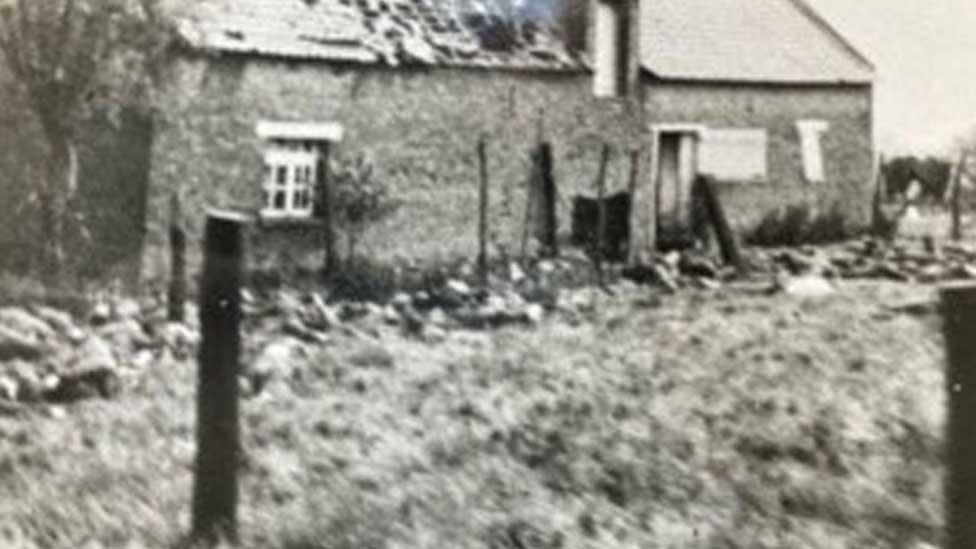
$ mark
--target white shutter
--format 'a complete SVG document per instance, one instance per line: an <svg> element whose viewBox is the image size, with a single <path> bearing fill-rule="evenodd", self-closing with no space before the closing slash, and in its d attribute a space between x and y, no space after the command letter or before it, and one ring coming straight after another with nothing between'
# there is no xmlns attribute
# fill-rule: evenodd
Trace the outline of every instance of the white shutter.
<svg viewBox="0 0 976 549"><path fill-rule="evenodd" d="M702 134L699 156L699 172L712 175L719 180L740 181L763 180L767 174L767 133L765 129L710 129Z"/></svg>
<svg viewBox="0 0 976 549"><path fill-rule="evenodd" d="M797 125L802 151L804 177L811 182L821 182L825 180L821 140L821 136L828 128L827 122L820 120L799 120Z"/></svg>
<svg viewBox="0 0 976 549"><path fill-rule="evenodd" d="M617 45L618 35L621 30L619 26L620 22L615 7L605 0L597 0L595 10L594 49L594 94L599 97L610 97L616 95L616 84L618 80L619 52Z"/></svg>

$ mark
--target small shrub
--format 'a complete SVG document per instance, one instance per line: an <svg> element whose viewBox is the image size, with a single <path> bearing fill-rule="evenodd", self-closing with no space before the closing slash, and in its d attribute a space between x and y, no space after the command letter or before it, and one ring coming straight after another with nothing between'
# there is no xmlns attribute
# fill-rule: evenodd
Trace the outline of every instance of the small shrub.
<svg viewBox="0 0 976 549"><path fill-rule="evenodd" d="M856 231L839 205L835 203L830 209L821 215L815 217L811 220L807 230L806 243L824 243L841 241L853 237Z"/></svg>
<svg viewBox="0 0 976 549"><path fill-rule="evenodd" d="M785 208L771 212L764 217L757 226L746 238L748 244L758 246L794 246L804 244L816 244L840 241L856 236L856 229L839 203L834 203L828 210L819 213L809 205L790 205Z"/></svg>
<svg viewBox="0 0 976 549"><path fill-rule="evenodd" d="M335 212L338 222L346 233L348 241L348 262L355 258L355 246L367 225L378 221L390 214L397 208L398 203L391 199L389 188L385 181L376 178L373 166L364 156L360 155L351 160L338 160L330 168L334 192L333 199L336 205Z"/></svg>
<svg viewBox="0 0 976 549"><path fill-rule="evenodd" d="M338 300L384 302L389 300L399 289L399 278L395 267L370 260L366 258L361 258L356 261L348 261L335 273L328 275L326 282L330 288L332 299Z"/></svg>

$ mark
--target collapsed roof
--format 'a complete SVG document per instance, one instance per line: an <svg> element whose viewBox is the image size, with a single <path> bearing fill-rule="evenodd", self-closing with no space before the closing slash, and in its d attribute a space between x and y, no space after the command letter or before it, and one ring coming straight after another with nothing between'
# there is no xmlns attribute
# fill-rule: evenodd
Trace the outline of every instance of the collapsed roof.
<svg viewBox="0 0 976 549"><path fill-rule="evenodd" d="M292 58L401 65L462 66L556 70L583 70L589 66L585 56L570 50L551 27L542 7L560 0L196 0L180 19L180 35L193 47L201 50ZM659 78L710 81L796 83L870 83L874 76L874 66L803 0L645 0L640 3L640 65Z"/></svg>
<svg viewBox="0 0 976 549"><path fill-rule="evenodd" d="M523 16L514 4L507 7L495 0L199 0L179 20L180 35L192 47L203 50L303 59L312 59L400 65L406 64L566 70L581 70L585 66L581 58L571 53L546 24L537 19Z"/></svg>

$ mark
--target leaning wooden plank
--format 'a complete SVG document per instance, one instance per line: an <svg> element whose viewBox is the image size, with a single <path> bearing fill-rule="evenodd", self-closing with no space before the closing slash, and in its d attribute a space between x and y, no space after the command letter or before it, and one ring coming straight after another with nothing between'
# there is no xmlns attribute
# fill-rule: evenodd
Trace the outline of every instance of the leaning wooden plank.
<svg viewBox="0 0 976 549"><path fill-rule="evenodd" d="M737 239L729 223L714 186L715 182L712 177L705 175L700 175L694 180L698 195L703 199L707 214L715 230L723 258L726 263L733 266L737 271L741 272L745 270L745 265Z"/></svg>

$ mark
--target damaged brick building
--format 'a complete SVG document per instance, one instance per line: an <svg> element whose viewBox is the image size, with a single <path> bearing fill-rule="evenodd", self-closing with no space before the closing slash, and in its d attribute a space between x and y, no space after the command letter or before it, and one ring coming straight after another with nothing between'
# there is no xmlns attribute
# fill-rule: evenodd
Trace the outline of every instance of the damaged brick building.
<svg viewBox="0 0 976 549"><path fill-rule="evenodd" d="M373 255L422 253L418 238L441 245L444 254L474 252L478 170L474 144L483 137L488 145L493 239L511 247L521 229L530 148L542 138L553 144L560 229L568 229L570 195L592 190L602 143L610 143L618 151L641 150L632 227L634 245L646 247L655 228L665 234L685 229L691 178L696 173L712 173L720 182L720 193L735 227L745 231L770 211L792 204L847 208L852 219L864 221L872 168L872 66L801 0L591 0L585 49L572 52L545 21L520 15L511 4L485 0L203 0L177 15L179 35L160 100L151 155L143 274L150 277L165 272L168 204L173 192L180 196L192 243L199 241L205 207L231 207L252 211L260 220L251 237L254 260L275 263L320 251L315 203L324 157L368 156L401 205L392 216L370 227L364 242ZM608 166L610 190L625 188L630 167L621 153Z"/></svg>

